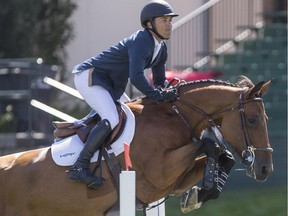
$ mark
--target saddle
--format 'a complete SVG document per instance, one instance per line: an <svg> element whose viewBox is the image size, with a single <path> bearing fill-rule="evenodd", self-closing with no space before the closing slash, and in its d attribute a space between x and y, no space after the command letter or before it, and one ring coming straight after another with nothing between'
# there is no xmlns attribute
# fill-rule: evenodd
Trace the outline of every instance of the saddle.
<svg viewBox="0 0 288 216"><path fill-rule="evenodd" d="M98 113L96 113L93 109L88 115L81 119L74 122L65 122L53 121L52 123L54 127L53 135L56 139L57 140L66 138L73 135L77 134L80 139L83 143L85 143L88 137L90 132L95 125L102 120ZM108 141L109 144L116 140L123 130L126 120L126 116L125 112L121 107L121 105L116 105L119 116L119 122L118 124L113 130Z"/></svg>

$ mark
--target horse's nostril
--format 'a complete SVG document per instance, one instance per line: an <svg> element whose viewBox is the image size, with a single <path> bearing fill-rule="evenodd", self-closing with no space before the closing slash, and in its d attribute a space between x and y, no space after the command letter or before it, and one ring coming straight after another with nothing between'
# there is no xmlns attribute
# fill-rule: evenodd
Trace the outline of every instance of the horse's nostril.
<svg viewBox="0 0 288 216"><path fill-rule="evenodd" d="M263 165L261 171L263 173L261 174L265 176L269 174L269 168L265 165Z"/></svg>

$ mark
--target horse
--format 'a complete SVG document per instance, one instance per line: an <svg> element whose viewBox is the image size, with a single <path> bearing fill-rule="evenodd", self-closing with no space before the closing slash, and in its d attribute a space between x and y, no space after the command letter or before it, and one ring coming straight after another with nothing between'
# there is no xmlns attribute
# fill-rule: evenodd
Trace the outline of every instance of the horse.
<svg viewBox="0 0 288 216"><path fill-rule="evenodd" d="M140 202L148 204L170 195L180 196L203 179L205 164L207 160L206 156L198 152L201 145L193 140L193 137L199 138L203 130L213 125L218 125L221 133L227 142L234 150L233 152L241 157L245 165L248 175L258 181L263 182L273 173L272 153L267 130L267 117L262 97L267 92L270 82L260 82L255 86L248 77L243 77L235 84L218 80L205 80L190 82L181 82L174 86L178 89L178 99L173 102L157 102L145 97L133 101L126 104L134 112L136 124L134 137L130 146L130 157L133 169L136 173L136 197ZM106 164L102 161L102 172L105 183L98 190L89 190L86 185L69 181L65 171L69 168L56 165L52 159L50 146L17 153L0 157L0 216L16 216L74 216L78 215L89 216L103 216L118 201L118 193ZM125 167L125 159L123 153L116 157L122 167Z"/></svg>

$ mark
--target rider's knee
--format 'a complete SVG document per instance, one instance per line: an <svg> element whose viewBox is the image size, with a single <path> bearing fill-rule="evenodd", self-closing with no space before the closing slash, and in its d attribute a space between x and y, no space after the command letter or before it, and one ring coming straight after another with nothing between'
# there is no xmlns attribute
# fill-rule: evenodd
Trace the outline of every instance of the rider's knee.
<svg viewBox="0 0 288 216"><path fill-rule="evenodd" d="M119 116L118 115L116 116L110 116L108 120L108 117L107 119L109 122L112 129L113 129L118 125L119 121Z"/></svg>
<svg viewBox="0 0 288 216"><path fill-rule="evenodd" d="M103 120L99 123L106 126L106 128L111 130L111 126L110 121L106 119L101 119Z"/></svg>

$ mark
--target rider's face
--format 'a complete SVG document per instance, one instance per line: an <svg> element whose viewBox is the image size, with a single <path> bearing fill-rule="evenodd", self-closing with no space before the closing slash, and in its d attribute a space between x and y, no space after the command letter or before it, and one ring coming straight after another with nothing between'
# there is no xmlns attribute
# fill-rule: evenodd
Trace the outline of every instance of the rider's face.
<svg viewBox="0 0 288 216"><path fill-rule="evenodd" d="M156 29L160 35L169 40L172 29L172 17L170 16L163 16L161 17L156 17L154 20L154 24ZM154 35L157 40L160 41L162 40L156 35Z"/></svg>

